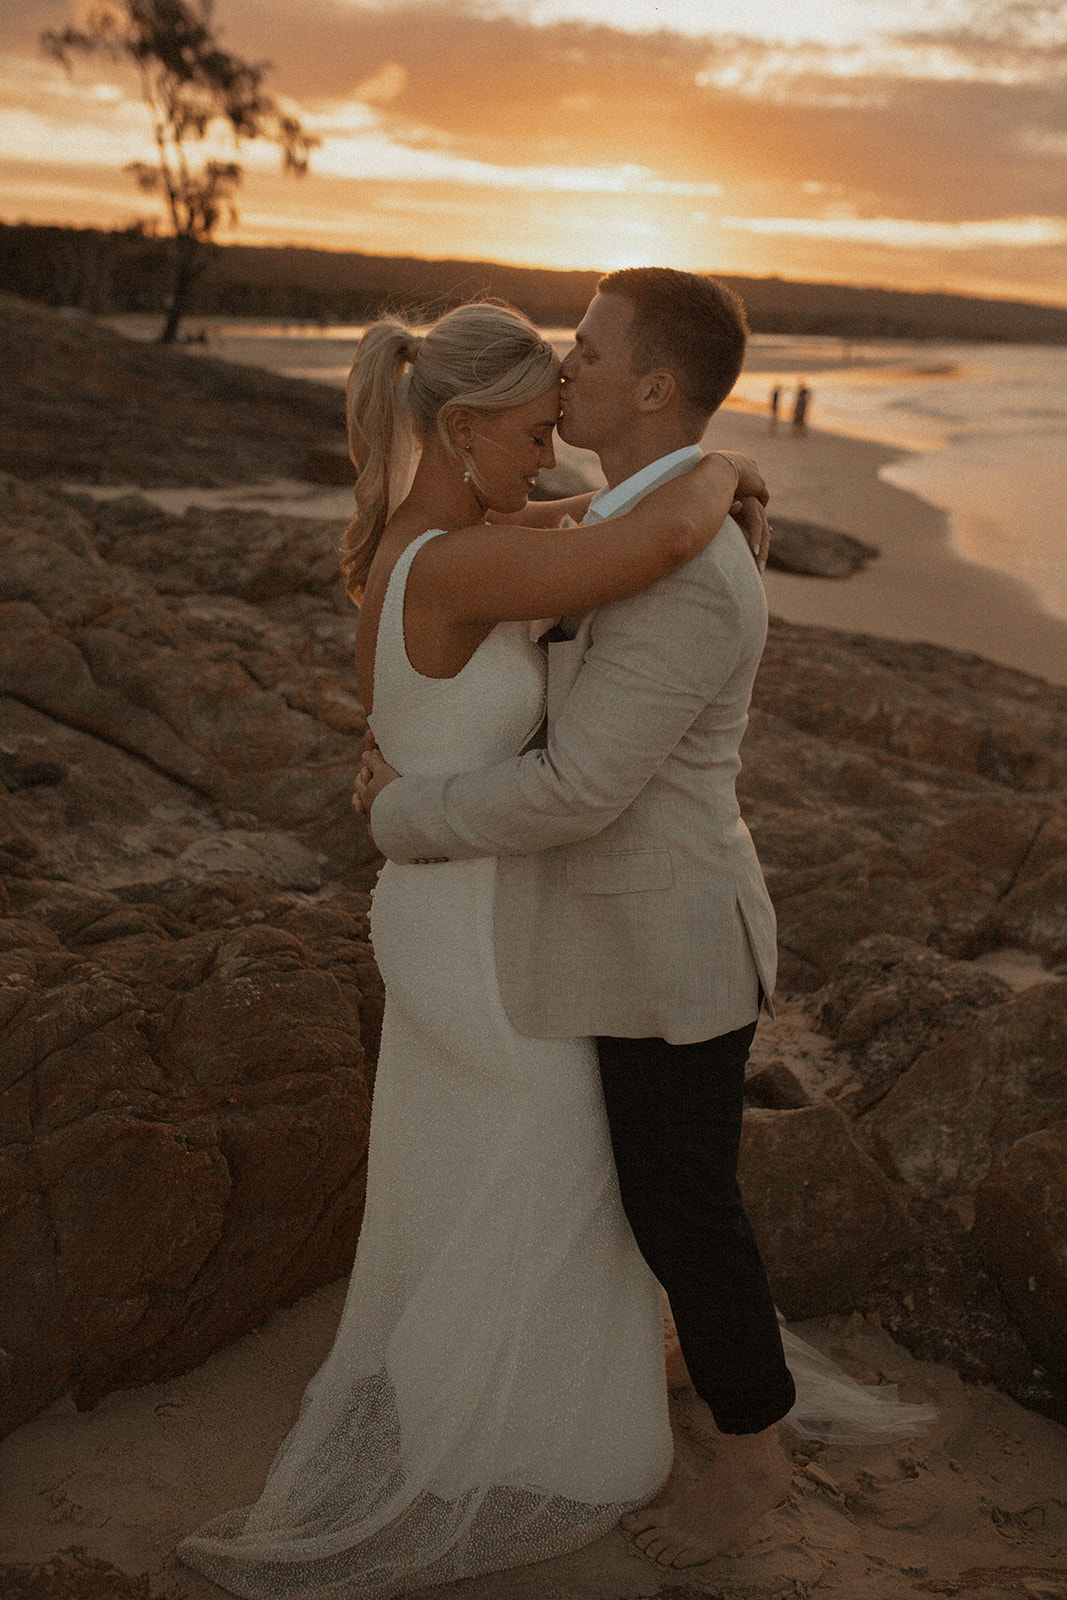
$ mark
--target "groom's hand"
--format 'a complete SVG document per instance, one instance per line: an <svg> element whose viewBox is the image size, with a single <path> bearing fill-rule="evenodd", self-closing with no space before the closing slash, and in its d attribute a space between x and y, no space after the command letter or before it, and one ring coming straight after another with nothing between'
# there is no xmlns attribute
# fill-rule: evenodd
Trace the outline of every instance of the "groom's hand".
<svg viewBox="0 0 1067 1600"><path fill-rule="evenodd" d="M387 784L400 777L400 773L386 762L375 745L364 752L360 771L355 780L352 799L352 809L369 824L373 802Z"/></svg>

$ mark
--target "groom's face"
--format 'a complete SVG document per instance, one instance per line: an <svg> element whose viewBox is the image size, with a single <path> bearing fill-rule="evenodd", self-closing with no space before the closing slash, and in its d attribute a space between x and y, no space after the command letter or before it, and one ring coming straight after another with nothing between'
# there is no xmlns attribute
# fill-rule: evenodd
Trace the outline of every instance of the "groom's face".
<svg viewBox="0 0 1067 1600"><path fill-rule="evenodd" d="M634 400L639 379L632 370L630 331L634 313L632 303L622 295L597 293L576 331L575 345L564 360L559 436L569 444L599 452L613 447L631 428L635 414Z"/></svg>

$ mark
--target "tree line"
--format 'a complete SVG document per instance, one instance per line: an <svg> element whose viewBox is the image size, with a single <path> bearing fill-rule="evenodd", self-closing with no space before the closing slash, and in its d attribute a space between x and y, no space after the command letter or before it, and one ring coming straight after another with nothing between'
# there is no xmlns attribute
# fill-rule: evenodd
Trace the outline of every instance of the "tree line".
<svg viewBox="0 0 1067 1600"><path fill-rule="evenodd" d="M260 247L215 244L205 247L203 269L189 289L186 315L249 317L328 324L359 324L391 310L430 317L465 299L489 295L514 303L541 326L574 327L596 287L597 272L518 268L487 262L442 261L294 247ZM877 338L1050 343L1067 343L1067 309L971 297L722 275L744 302L754 332L770 334L818 334L849 340ZM52 306L73 308L98 316L140 312L165 316L173 300L174 240L143 225L117 231L0 223L0 286L7 292Z"/></svg>

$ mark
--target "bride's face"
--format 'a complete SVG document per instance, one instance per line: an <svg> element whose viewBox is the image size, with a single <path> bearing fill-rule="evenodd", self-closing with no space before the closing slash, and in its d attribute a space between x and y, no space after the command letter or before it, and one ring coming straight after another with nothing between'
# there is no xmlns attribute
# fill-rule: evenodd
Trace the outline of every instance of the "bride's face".
<svg viewBox="0 0 1067 1600"><path fill-rule="evenodd" d="M468 452L476 467L479 483L478 492L488 509L503 512L514 512L525 506L537 476L541 471L554 465L553 431L559 416L560 383L555 382L550 389L532 401L496 413L479 413L473 416Z"/></svg>

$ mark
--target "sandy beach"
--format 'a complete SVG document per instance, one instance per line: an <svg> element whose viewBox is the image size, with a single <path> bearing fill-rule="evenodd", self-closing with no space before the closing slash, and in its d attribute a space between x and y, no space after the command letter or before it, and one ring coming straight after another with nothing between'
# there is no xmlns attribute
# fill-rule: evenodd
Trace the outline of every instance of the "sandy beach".
<svg viewBox="0 0 1067 1600"><path fill-rule="evenodd" d="M703 1567L672 1573L648 1564L618 1532L564 1559L432 1591L439 1600L696 1600L777 1600L786 1596L828 1600L899 1600L914 1595L1067 1600L1067 1431L991 1389L965 1384L950 1368L916 1361L873 1320L857 1316L798 1326L797 1330L863 1382L896 1382L904 1398L936 1404L939 1419L923 1437L893 1446L794 1445L794 1488L784 1504L759 1522L738 1548ZM0 1442L0 1564L8 1567L4 1600L124 1600L218 1600L222 1592L174 1561L176 1540L217 1513L252 1500L298 1406L303 1388L329 1348L345 1291L340 1282L271 1317L262 1327L172 1382L113 1394L84 1414L65 1398ZM770 430L765 416L728 409L709 431L708 447L738 448L758 459L773 490L772 512L853 534L881 551L864 573L842 582L767 572L770 610L786 620L941 645L976 653L1059 684L1067 683L1067 626L1041 611L1025 588L956 557L941 513L877 477L894 450L818 431ZM255 489L144 491L168 510L192 503L256 506L345 521L351 493L281 480ZM758 1036L756 1059L781 1061L816 1091L828 1041L808 1031L801 1002L787 1000ZM678 1473L693 1474L708 1447L683 1392L673 1404ZM1020 988L1038 974L1024 962L1016 975ZM51 1561L50 1572L32 1579L29 1570Z"/></svg>
<svg viewBox="0 0 1067 1600"><path fill-rule="evenodd" d="M434 1600L696 1600L766 1600L817 1596L841 1600L897 1600L927 1594L994 1600L1007 1595L1059 1600L1067 1593L1067 1435L1061 1427L1018 1406L992 1389L966 1385L949 1368L915 1361L872 1321L858 1316L800 1325L797 1330L863 1382L894 1382L905 1398L936 1404L938 1420L923 1436L896 1445L842 1446L792 1442L794 1475L790 1496L730 1551L706 1566L671 1573L650 1564L617 1531L568 1557L433 1590ZM116 1600L219 1600L223 1592L173 1559L176 1540L216 1513L255 1498L274 1451L294 1418L303 1387L326 1353L341 1309L343 1285L337 1284L270 1318L263 1327L173 1382L110 1395L91 1413L80 1413L65 1399L0 1443L0 1560L30 1569L52 1561L52 1587L21 1587L17 1571L9 1574L8 1600L52 1600L53 1596ZM679 1476L695 1473L708 1447L684 1392L672 1404Z"/></svg>

